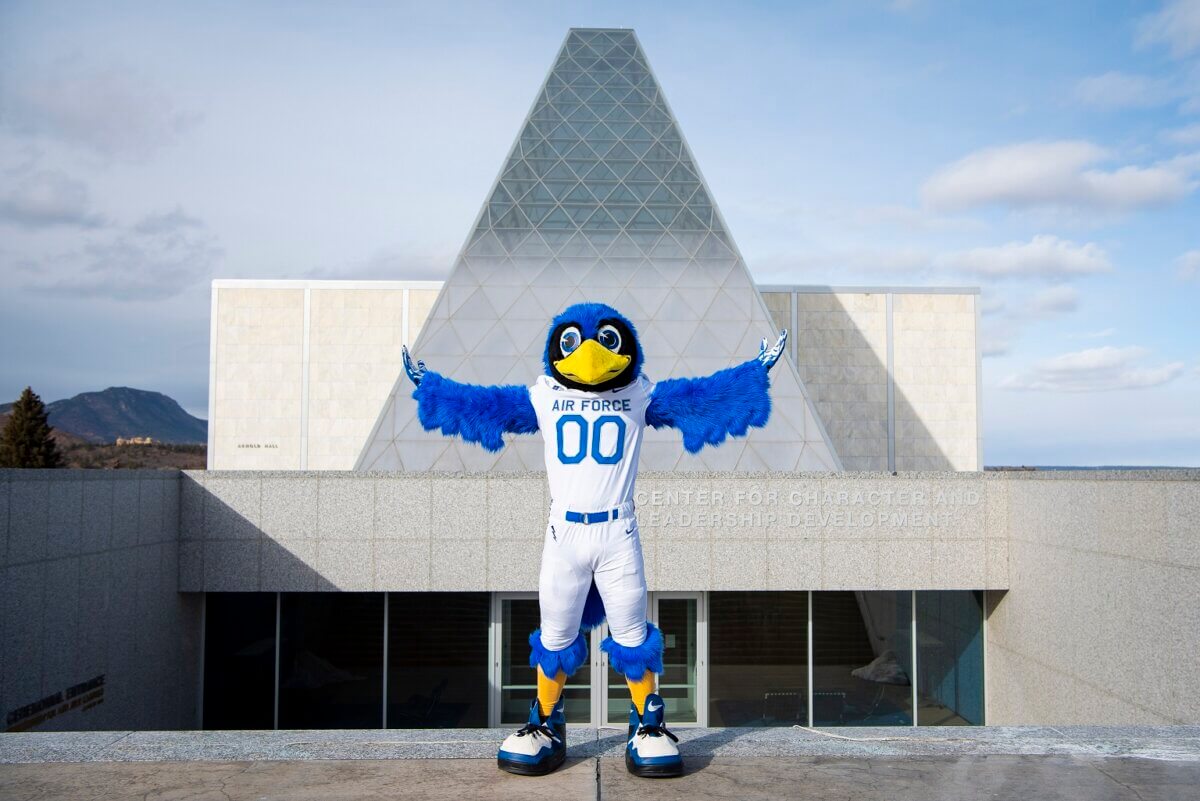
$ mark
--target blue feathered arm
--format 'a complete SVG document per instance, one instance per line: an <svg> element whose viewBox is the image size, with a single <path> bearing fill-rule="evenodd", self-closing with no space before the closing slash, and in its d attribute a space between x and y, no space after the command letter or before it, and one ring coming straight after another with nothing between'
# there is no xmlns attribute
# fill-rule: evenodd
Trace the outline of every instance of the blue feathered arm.
<svg viewBox="0 0 1200 801"><path fill-rule="evenodd" d="M759 359L754 359L740 365L722 370L707 377L670 379L656 384L646 411L646 423L654 428L677 427L682 433L684 446L689 453L696 453L706 445L719 445L729 436L744 436L750 427L766 426L771 410L768 374L769 366Z"/></svg>
<svg viewBox="0 0 1200 801"><path fill-rule="evenodd" d="M432 371L425 370L412 397L418 402L418 417L425 430L441 429L442 434L459 436L466 441L480 444L489 451L498 451L504 446L503 433L532 434L539 430L538 422L527 387L515 385L497 386L483 386L458 383Z"/></svg>

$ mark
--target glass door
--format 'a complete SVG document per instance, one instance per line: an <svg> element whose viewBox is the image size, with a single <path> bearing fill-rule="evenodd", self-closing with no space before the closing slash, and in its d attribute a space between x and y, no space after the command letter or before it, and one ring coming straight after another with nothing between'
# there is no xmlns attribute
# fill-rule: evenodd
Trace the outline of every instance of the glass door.
<svg viewBox="0 0 1200 801"><path fill-rule="evenodd" d="M702 660L701 635L704 629L701 624L703 603L701 594L688 595L656 594L653 602L654 616L664 636L663 672L659 678L659 692L667 707L669 725L689 723L698 725L702 694L701 689Z"/></svg>
<svg viewBox="0 0 1200 801"><path fill-rule="evenodd" d="M538 599L535 593L499 593L494 596L493 617L493 677L494 699L492 711L495 726L519 725L527 721L530 704L536 694L536 672L529 665L529 636L539 625ZM590 724L592 720L592 668L586 662L568 682L564 691L566 719L571 724ZM596 640L594 636L588 650L594 653Z"/></svg>
<svg viewBox="0 0 1200 801"><path fill-rule="evenodd" d="M707 725L720 727L806 725L808 717L808 649L807 644L808 592L758 592L730 591L707 593L707 611L709 644L706 698L708 711Z"/></svg>
<svg viewBox="0 0 1200 801"><path fill-rule="evenodd" d="M704 667L704 640L705 635L703 593L651 593L649 607L651 620L661 629L664 639L663 672L659 677L659 692L667 706L667 720L669 725L701 723L699 716L702 710ZM606 724L622 726L628 722L630 698L625 676L612 669L605 654L599 667L606 678L602 703ZM601 638L608 636L607 626L601 626Z"/></svg>
<svg viewBox="0 0 1200 801"><path fill-rule="evenodd" d="M912 591L825 591L813 593L813 725L818 726L911 726L913 722L912 663Z"/></svg>

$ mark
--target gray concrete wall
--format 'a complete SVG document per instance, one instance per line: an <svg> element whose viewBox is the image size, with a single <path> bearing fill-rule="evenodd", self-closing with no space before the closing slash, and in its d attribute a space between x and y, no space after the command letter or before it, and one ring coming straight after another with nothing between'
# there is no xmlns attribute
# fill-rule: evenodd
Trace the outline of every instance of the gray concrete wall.
<svg viewBox="0 0 1200 801"><path fill-rule="evenodd" d="M188 591L424 591L535 591L548 506L544 475L463 475L212 471L184 473L182 488L181 589ZM710 474L646 473L638 479L638 516L650 590L1000 589L1008 587L1006 541L988 492L991 482L978 473L882 474Z"/></svg>
<svg viewBox="0 0 1200 801"><path fill-rule="evenodd" d="M978 290L968 288L814 287L777 285L759 287L776 326L792 330L789 350L846 470L978 470L983 466L979 424L980 356L977 346Z"/></svg>
<svg viewBox="0 0 1200 801"><path fill-rule="evenodd" d="M194 727L200 623L200 598L178 593L179 473L164 471L0 470L0 672L0 731L29 720L29 713L10 723L10 715L43 701L41 712L58 712L35 727L39 730L139 728L153 729ZM102 697L102 703L83 708Z"/></svg>
<svg viewBox="0 0 1200 801"><path fill-rule="evenodd" d="M1200 687L1193 679L1200 652L1200 470L977 474L970 473L705 475L645 474L639 482L639 516L651 590L990 589L986 644L989 724L1106 724L1200 722ZM94 699L94 687L49 707L63 711L38 729L185 728L194 725L200 617L199 591L410 590L534 590L547 505L542 475L472 476L277 472L4 471L0 471L0 709L3 715L104 675L103 704L71 710L73 699Z"/></svg>
<svg viewBox="0 0 1200 801"><path fill-rule="evenodd" d="M1001 489L1009 537L1010 587L1007 593L991 593L987 635L989 724L1067 724L1200 723L1200 543L1200 470L1006 474L987 483Z"/></svg>

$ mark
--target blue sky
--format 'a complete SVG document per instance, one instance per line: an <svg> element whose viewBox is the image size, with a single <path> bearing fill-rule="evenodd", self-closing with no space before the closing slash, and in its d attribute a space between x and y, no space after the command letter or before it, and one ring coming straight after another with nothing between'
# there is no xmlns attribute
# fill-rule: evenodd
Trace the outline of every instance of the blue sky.
<svg viewBox="0 0 1200 801"><path fill-rule="evenodd" d="M208 282L215 277L438 277L446 273L568 26L634 26L751 270L760 282L980 286L984 292L984 455L989 464L1200 464L1200 1L973 4L915 0L828 5L620 3L424 4L71 3L6 1L0 10L0 396L13 397L29 383L48 400L121 383L166 392L203 417L207 400Z"/></svg>

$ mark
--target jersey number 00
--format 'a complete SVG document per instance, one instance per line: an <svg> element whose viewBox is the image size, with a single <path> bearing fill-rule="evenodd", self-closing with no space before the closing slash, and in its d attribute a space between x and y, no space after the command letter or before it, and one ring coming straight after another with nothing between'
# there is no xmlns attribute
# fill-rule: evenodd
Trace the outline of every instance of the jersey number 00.
<svg viewBox="0 0 1200 801"><path fill-rule="evenodd" d="M624 454L626 423L621 417L610 415L600 416L591 424L581 415L564 415L559 418L557 424L557 457L562 464L578 464L589 454L595 462L605 465L612 465L620 462ZM601 433L608 424L616 427L615 447L611 454L602 454L601 449ZM569 428L578 430L577 444L572 453L567 453L564 434Z"/></svg>

